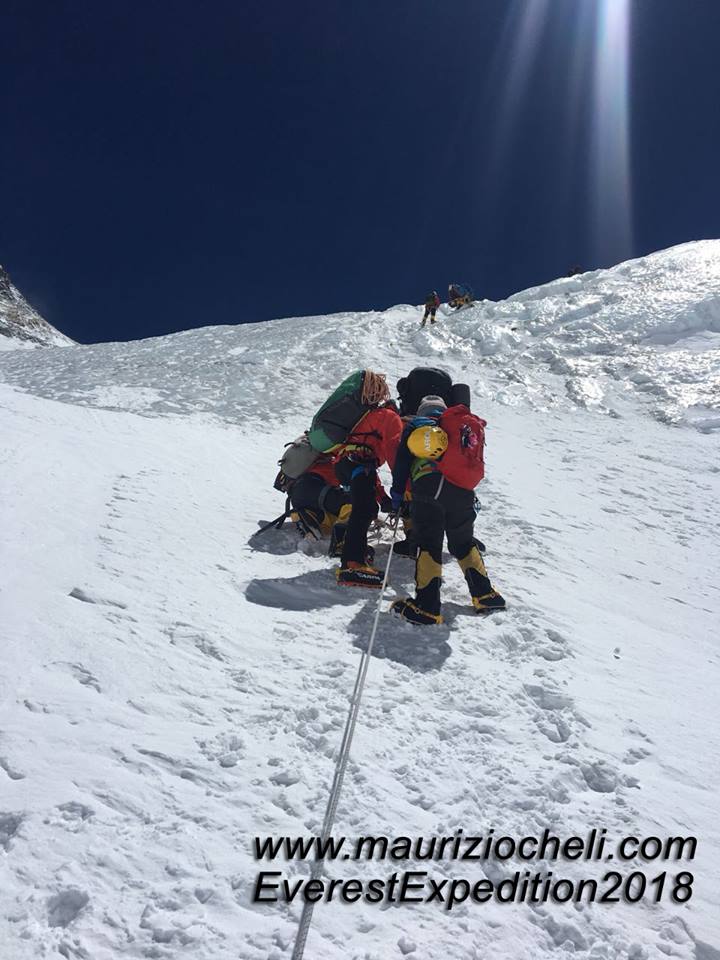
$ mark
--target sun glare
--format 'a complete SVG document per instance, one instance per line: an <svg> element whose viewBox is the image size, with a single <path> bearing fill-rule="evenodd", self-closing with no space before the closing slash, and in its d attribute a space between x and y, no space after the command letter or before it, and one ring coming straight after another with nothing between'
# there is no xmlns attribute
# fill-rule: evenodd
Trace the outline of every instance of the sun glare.
<svg viewBox="0 0 720 960"><path fill-rule="evenodd" d="M597 0L595 36L593 150L593 180L594 198L593 221L596 247L600 265L629 258L633 251L630 149L630 114L629 91L630 45L630 0Z"/></svg>
<svg viewBox="0 0 720 960"><path fill-rule="evenodd" d="M633 231L630 141L630 56L631 0L576 0L572 5L552 3L548 0L512 0L508 7L505 27L494 58L489 83L495 105L491 146L486 160L487 184L496 184L511 154L522 140L520 117L523 100L529 97L540 71L557 71L565 96L558 108L554 130L548 130L548 138L558 137L556 153L571 175L574 182L582 182L589 221L588 252L596 266L606 266L630 257L633 251ZM588 143L589 153L579 147Z"/></svg>

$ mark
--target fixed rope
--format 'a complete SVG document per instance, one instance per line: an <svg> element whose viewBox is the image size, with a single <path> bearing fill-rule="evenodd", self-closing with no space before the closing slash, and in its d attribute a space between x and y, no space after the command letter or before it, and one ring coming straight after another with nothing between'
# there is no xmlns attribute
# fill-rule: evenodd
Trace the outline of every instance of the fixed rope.
<svg viewBox="0 0 720 960"><path fill-rule="evenodd" d="M388 579L400 515L399 510L394 519L392 539L368 644L361 656L342 739L321 831L322 847L323 851L332 830L347 765L363 692L380 616L382 602ZM303 908L291 960L303 960L305 946L313 914L314 902L305 901ZM311 879L318 878L322 870L323 861L317 854L311 872Z"/></svg>

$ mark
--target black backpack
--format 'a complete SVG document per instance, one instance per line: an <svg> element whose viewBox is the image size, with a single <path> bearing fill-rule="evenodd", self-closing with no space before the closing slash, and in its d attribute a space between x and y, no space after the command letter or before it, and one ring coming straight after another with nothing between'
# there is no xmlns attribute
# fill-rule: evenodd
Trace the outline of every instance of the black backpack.
<svg viewBox="0 0 720 960"><path fill-rule="evenodd" d="M426 396L441 396L448 406L452 405L453 400L452 391L452 379L446 372L436 368L420 367L412 370L407 377L401 378L397 383L398 396L400 400L400 416L407 416L415 414L422 399Z"/></svg>

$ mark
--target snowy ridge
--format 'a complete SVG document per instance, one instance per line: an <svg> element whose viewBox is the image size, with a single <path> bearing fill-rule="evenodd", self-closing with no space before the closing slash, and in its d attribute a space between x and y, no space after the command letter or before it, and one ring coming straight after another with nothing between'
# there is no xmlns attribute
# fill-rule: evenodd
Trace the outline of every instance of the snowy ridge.
<svg viewBox="0 0 720 960"><path fill-rule="evenodd" d="M719 243L706 241L526 292L499 304L483 303L421 331L417 307L208 329L129 344L110 344L0 357L0 468L5 495L0 510L0 615L7 651L0 683L0 938L8 960L48 957L287 960L302 904L252 904L253 881L261 868L304 877L307 863L259 864L252 855L254 835L308 835L319 829L360 648L366 641L377 597L337 589L322 545L300 544L291 529L257 538L258 524L280 513L283 499L271 487L279 454L342 375L361 365L388 371L391 382L418 363L435 362L471 386L477 409L488 421L488 462L476 532L487 544L490 573L510 603L507 613L487 620L472 616L460 572L448 558L442 595L447 623L428 636L383 615L336 827L337 835L444 836L455 833L524 836L549 828L564 837L603 826L611 837L696 835L699 849L692 863L642 863L648 877L690 868L697 877L689 904L478 906L317 905L306 956L323 960L479 960L715 958L720 948L716 895L720 882L720 842L715 825L720 746L717 712L720 496L716 433L717 395L705 382L716 361ZM500 879L527 865L493 860L485 864L438 862L433 876ZM337 863L332 876L387 877L395 869L428 869L428 863ZM576 879L601 875L609 864L566 861L528 866ZM388 601L412 588L412 563L393 560ZM642 388L641 370L663 373L662 393ZM660 420L692 423L702 429L672 429ZM387 532L380 533L378 561L387 557ZM671 377L670 353L683 354Z"/></svg>
<svg viewBox="0 0 720 960"><path fill-rule="evenodd" d="M0 350L16 349L20 347L45 346L64 346L74 343L71 339L62 334L54 328L37 313L24 298L20 292L11 282L7 272L0 264Z"/></svg>
<svg viewBox="0 0 720 960"><path fill-rule="evenodd" d="M455 315L440 314L437 330L419 328L417 306L403 305L381 311L283 319L257 325L203 328L171 336L127 343L91 345L45 357L42 371L31 384L36 394L109 409L132 409L152 415L205 411L230 422L256 414L262 420L303 407L310 412L334 385L338 371L357 366L357 344L362 343L364 359L396 379L406 371L408 354L421 361L449 363L462 371L482 369L478 394L507 406L529 406L535 410L589 408L614 416L637 412L638 399L647 414L664 423L687 423L706 433L720 427L720 239L686 244L605 270L562 279L521 292L502 302L483 301ZM20 355L3 360L4 381L21 386L27 382L27 365ZM270 391L278 405L263 402Z"/></svg>

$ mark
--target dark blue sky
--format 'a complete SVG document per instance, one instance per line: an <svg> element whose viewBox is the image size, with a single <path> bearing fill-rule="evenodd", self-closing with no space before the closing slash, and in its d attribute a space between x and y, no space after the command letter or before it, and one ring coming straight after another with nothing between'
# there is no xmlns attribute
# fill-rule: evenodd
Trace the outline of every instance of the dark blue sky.
<svg viewBox="0 0 720 960"><path fill-rule="evenodd" d="M596 240L592 177L598 122L593 86L595 33L586 12L602 0L365 0L361 2L280 0L122 0L5 0L0 31L0 260L29 299L60 329L82 342L149 336L190 327L421 301L432 287L444 292L450 279L471 282L478 295L494 299L565 273L575 262L588 269L691 239L720 236L720 85L717 58L720 6L717 0L632 0L630 91L633 232L630 249ZM522 48L518 28L547 7L548 15Z"/></svg>

